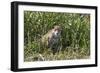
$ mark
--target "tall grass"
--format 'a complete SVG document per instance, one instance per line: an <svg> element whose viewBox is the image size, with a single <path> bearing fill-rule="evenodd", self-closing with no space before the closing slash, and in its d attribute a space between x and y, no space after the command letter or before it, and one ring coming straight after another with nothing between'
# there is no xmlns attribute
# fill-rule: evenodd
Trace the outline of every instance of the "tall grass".
<svg viewBox="0 0 100 73"><path fill-rule="evenodd" d="M44 12L28 11L24 11L24 61L36 61L41 60L41 57L42 56L45 60L61 60L78 59L85 59L89 58L90 54L90 16L89 14L75 13L65 13L49 12ZM51 52L53 51L48 48L44 48L47 49L43 52L42 53L40 57L40 55L39 51L41 46L39 45L41 37L45 34L51 29L52 29L54 25L55 26L56 25L62 26L60 27L62 28L61 35L61 41L60 43L61 51L60 51L55 54L54 54Z"/></svg>

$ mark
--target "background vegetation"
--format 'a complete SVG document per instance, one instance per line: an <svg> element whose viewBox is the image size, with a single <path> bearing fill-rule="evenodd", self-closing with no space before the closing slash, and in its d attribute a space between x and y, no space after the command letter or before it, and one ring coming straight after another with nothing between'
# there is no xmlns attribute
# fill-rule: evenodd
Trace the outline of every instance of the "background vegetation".
<svg viewBox="0 0 100 73"><path fill-rule="evenodd" d="M24 61L32 61L49 60L62 60L79 59L85 59L89 58L90 54L90 15L88 14L72 13L64 13L48 12L39 12L33 11L35 12L31 11L24 11ZM61 48L63 49L55 54L53 54L51 50L47 48L46 49L42 54L39 53L39 49L41 49L39 44L40 40L41 37L45 34L51 29L52 29L54 25L60 25L62 28L61 38L60 39L62 40L60 44L61 44Z"/></svg>

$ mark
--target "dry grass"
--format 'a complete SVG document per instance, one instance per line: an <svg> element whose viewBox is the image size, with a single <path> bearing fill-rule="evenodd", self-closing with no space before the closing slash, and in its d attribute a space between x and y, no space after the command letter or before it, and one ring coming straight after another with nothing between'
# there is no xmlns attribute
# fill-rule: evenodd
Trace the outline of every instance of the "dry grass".
<svg viewBox="0 0 100 73"><path fill-rule="evenodd" d="M58 53L53 54L52 51L53 50L47 50L44 52L40 54L41 53L33 53L29 56L25 58L26 63L27 62L34 61L51 61L55 60L53 61L58 60L69 60L82 59L89 59L90 55L90 50L88 49L89 50L82 48L84 49L77 49L76 47L76 49L69 47L71 48L66 48L65 50L57 52Z"/></svg>

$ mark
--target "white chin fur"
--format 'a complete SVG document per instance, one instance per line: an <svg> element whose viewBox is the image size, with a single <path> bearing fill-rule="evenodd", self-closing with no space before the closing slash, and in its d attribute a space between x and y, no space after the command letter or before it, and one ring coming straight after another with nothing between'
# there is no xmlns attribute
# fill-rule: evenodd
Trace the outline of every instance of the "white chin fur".
<svg viewBox="0 0 100 73"><path fill-rule="evenodd" d="M58 35L58 31L55 31L54 34L57 35Z"/></svg>

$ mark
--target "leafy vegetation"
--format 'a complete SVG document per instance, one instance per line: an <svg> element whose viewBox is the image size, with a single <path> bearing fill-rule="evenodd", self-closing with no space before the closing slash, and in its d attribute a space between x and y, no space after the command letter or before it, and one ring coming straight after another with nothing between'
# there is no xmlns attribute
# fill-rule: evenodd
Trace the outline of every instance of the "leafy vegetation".
<svg viewBox="0 0 100 73"><path fill-rule="evenodd" d="M62 60L79 59L85 59L89 58L90 54L90 15L88 14L72 13L65 13L49 12L42 12L38 11L40 12L34 11L24 11L24 61L32 61L49 60ZM60 43L61 45L61 51L58 52L54 54L51 52L53 51L47 48L46 49L45 51L40 54L39 51L41 48L39 47L41 47L39 43L40 43L40 41L41 37L45 34L50 30L52 29L54 25L60 25L62 28L61 35L61 39L60 37L61 41Z"/></svg>

